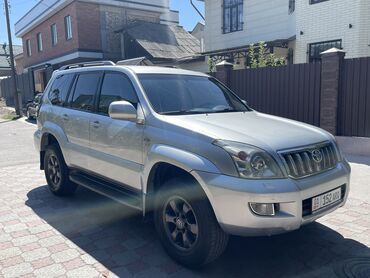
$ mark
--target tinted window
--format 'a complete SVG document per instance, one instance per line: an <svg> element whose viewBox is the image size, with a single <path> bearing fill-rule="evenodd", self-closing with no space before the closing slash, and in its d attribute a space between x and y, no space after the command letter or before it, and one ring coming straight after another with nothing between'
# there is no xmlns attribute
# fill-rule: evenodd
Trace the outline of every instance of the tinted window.
<svg viewBox="0 0 370 278"><path fill-rule="evenodd" d="M78 78L78 80L75 87L75 91L72 100L72 108L88 111L92 111L94 104L94 97L97 90L98 85L101 74L99 73L89 73L85 74L81 74Z"/></svg>
<svg viewBox="0 0 370 278"><path fill-rule="evenodd" d="M104 78L100 97L99 102L99 113L108 114L109 106L112 102L116 101L125 100L131 102L135 107L138 101L136 94L132 85L130 81L127 77L122 74L111 73L107 73Z"/></svg>
<svg viewBox="0 0 370 278"><path fill-rule="evenodd" d="M74 76L73 74L67 74L65 75L61 75L56 78L52 85L49 95L49 99L53 105L64 106L62 105L66 102L66 98L70 89L71 84Z"/></svg>
<svg viewBox="0 0 370 278"><path fill-rule="evenodd" d="M186 114L211 113L249 111L249 109L229 90L213 78L193 76L179 75L147 74L142 74L139 78L153 107L156 112L164 114Z"/></svg>

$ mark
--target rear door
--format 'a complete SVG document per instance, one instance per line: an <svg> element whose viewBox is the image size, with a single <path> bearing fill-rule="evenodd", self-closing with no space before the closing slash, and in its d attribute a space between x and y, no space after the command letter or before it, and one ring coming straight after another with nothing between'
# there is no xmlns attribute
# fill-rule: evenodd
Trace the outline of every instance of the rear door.
<svg viewBox="0 0 370 278"><path fill-rule="evenodd" d="M111 119L108 114L109 105L114 101L125 100L131 102L136 108L138 105L138 99L134 88L130 80L125 74L118 72L105 72L101 88L101 92L97 100L97 112L91 117L90 124L90 141L91 155L89 165L91 170L100 175L112 180L139 190L141 189L140 180L140 174L142 170L143 160L142 152L143 130L143 126L131 121L117 120Z"/></svg>
<svg viewBox="0 0 370 278"><path fill-rule="evenodd" d="M77 75L73 88L69 96L68 108L63 111L61 115L62 120L64 123L64 127L65 133L68 139L69 159L69 166L80 168L88 170L89 169L88 160L89 153L90 121L93 115L95 103L95 96L98 90L102 75L101 71L93 71L91 72L81 73Z"/></svg>

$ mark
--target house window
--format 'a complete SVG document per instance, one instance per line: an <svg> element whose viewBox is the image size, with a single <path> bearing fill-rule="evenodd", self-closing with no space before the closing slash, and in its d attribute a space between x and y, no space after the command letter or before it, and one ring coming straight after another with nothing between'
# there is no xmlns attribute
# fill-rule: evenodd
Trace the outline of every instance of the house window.
<svg viewBox="0 0 370 278"><path fill-rule="evenodd" d="M295 10L295 0L289 0L289 14L292 14Z"/></svg>
<svg viewBox="0 0 370 278"><path fill-rule="evenodd" d="M57 28L56 24L52 24L54 25L51 25L51 34L52 42L52 46L55 46L57 44L58 40L57 32Z"/></svg>
<svg viewBox="0 0 370 278"><path fill-rule="evenodd" d="M309 44L309 62L321 61L321 53L329 49L334 48L342 49L342 40L331 40L333 41L329 41L314 43Z"/></svg>
<svg viewBox="0 0 370 278"><path fill-rule="evenodd" d="M224 0L223 5L223 33L229 33L243 30L243 0Z"/></svg>
<svg viewBox="0 0 370 278"><path fill-rule="evenodd" d="M31 42L28 38L28 40L26 40L26 47L27 51L27 55L29 58L32 54Z"/></svg>
<svg viewBox="0 0 370 278"><path fill-rule="evenodd" d="M71 15L70 17L69 15L64 18L65 25L65 29L66 39L68 40L72 39L73 34L72 33L72 24Z"/></svg>
<svg viewBox="0 0 370 278"><path fill-rule="evenodd" d="M43 51L43 44L42 37L42 33L38 33L37 36L37 44L38 50L39 52Z"/></svg>
<svg viewBox="0 0 370 278"><path fill-rule="evenodd" d="M322 2L328 1L330 0L308 0L310 1L310 5L315 4Z"/></svg>

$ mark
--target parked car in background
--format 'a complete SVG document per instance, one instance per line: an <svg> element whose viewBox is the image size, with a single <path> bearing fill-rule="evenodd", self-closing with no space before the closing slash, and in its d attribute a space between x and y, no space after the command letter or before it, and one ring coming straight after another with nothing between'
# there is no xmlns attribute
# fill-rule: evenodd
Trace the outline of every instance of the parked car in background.
<svg viewBox="0 0 370 278"><path fill-rule="evenodd" d="M39 106L40 102L42 99L43 94L41 93L40 93L36 95L34 99L29 101L26 107L27 110L26 111L27 118L31 120L31 119L35 119L37 115L37 113Z"/></svg>
<svg viewBox="0 0 370 278"><path fill-rule="evenodd" d="M135 66L121 66L105 62L101 66L90 64L67 67L55 72L45 91L38 118L38 129L35 133L35 145L40 155L40 168L44 170L49 188L55 195L69 195L74 193L78 185L88 188L140 211L145 216L154 214L154 222L160 241L170 256L183 265L195 267L211 262L222 254L228 244L228 235L253 236L273 235L292 231L321 217L344 205L348 196L350 183L350 166L342 155L333 136L324 130L306 124L261 113L253 110L218 80L205 74L170 68Z"/></svg>

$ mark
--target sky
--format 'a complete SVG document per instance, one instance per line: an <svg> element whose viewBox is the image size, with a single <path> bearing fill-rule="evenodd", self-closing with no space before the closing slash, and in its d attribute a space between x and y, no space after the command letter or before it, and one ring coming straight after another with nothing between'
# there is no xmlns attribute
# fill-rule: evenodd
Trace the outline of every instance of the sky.
<svg viewBox="0 0 370 278"><path fill-rule="evenodd" d="M186 28L184 29L191 31L198 22L202 20L201 18L193 8L190 3L190 0L171 0L171 9L180 11L180 24ZM11 18L11 22L13 38L13 44L21 44L21 40L14 36L14 24L28 11L36 4L37 4L38 0L8 0L11 6ZM0 0L0 44L2 45L3 43L8 41L7 36L6 28L6 24L3 0ZM194 2L198 7L204 15L204 4L196 0Z"/></svg>

